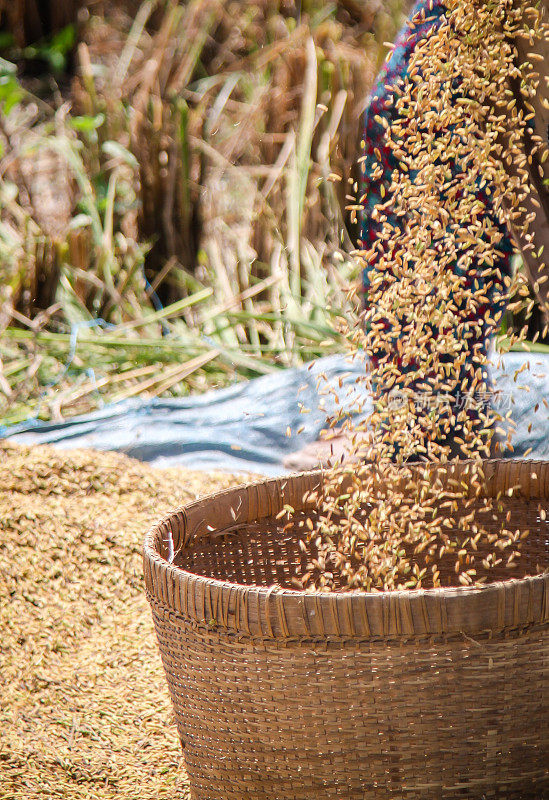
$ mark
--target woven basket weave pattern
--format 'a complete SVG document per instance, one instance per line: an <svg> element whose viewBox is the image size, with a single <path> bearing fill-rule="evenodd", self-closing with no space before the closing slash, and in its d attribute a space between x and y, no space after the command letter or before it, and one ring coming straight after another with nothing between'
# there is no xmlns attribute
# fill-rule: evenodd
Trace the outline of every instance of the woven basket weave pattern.
<svg viewBox="0 0 549 800"><path fill-rule="evenodd" d="M194 800L311 800L316 797L355 800L366 798L541 798L549 793L549 688L548 684L549 574L494 583L480 590L465 588L371 594L306 594L270 585L288 586L302 556L291 533L284 534L273 519L284 504L308 510L303 498L323 480L319 472L225 491L180 510L148 533L145 544L145 578ZM540 520L536 507L549 499L549 463L488 462L485 467L488 495L517 484L522 490L509 500L515 516L531 529L531 548L521 568L527 572L533 564L547 564L549 525Z"/></svg>

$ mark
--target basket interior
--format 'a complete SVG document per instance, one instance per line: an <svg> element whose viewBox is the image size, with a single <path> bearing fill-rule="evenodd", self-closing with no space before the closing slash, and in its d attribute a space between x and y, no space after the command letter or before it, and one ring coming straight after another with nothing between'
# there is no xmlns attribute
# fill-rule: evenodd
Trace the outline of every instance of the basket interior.
<svg viewBox="0 0 549 800"><path fill-rule="evenodd" d="M290 521L267 517L246 525L234 526L228 530L215 530L194 540L191 544L177 553L174 563L188 572L242 585L267 587L277 585L283 588L297 589L296 579L306 571L308 561L317 554L308 545L308 553L299 548L299 541L305 538L305 521L308 517L314 524L319 515L313 511L295 513ZM521 554L513 569L506 567L504 563L485 572L481 565L482 557L494 549L481 539L475 561L478 577L486 576L486 583L513 578L520 578L545 572L549 565L549 518L542 521L539 509L539 499L529 501L522 498L504 498L501 510L488 513L479 511L475 520L489 533L498 533L503 520L511 513L505 527L510 530L530 531L517 547ZM456 557L450 554L438 562L441 586L460 586L454 568ZM467 536L457 529L449 529L458 539ZM420 568L424 567L423 554L414 558ZM549 500L542 500L541 505L546 508L549 517ZM430 588L430 583L423 581L424 588Z"/></svg>

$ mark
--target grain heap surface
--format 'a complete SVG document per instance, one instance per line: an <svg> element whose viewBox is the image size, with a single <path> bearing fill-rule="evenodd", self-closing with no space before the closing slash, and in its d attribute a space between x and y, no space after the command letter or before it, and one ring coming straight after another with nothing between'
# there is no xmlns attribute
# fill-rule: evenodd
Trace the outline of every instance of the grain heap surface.
<svg viewBox="0 0 549 800"><path fill-rule="evenodd" d="M155 470L120 455L87 451L60 452L43 446L31 449L0 442L0 703L0 800L69 799L110 800L187 797L186 778L149 610L143 590L141 551L143 534L150 524L178 504L188 502L199 495L240 482L227 474L195 473L179 469Z"/></svg>
<svg viewBox="0 0 549 800"><path fill-rule="evenodd" d="M544 6L534 6L527 0L447 0L442 22L414 49L408 73L385 87L397 108L391 123L382 117L386 145L397 163L387 195L372 213L379 230L371 248L360 253L367 271L366 311L356 328L347 334L351 355L367 354L373 370L364 379L374 397L374 412L359 424L343 412L331 421L332 427L343 422L351 442L351 465L335 465L327 482L320 520L311 526L302 546L317 553L302 581L303 588L387 590L441 585L439 562L450 555L456 560L452 579L444 585L469 585L489 581L492 569L505 563L511 572L520 556L520 540L527 532L512 528L506 515L500 516L497 532L482 523L498 512L498 499L483 498L483 459L502 451L497 436L507 435L506 447L512 449L510 428L498 430L502 418L490 401L488 342L500 326L505 308L519 310L528 292L524 273L504 274L500 271L504 225L510 230L536 278L535 292L548 278L545 252L535 249L531 227L536 224L537 188L549 155L547 139L536 132L534 105L548 87L535 49L549 42L549 22ZM457 458L471 459L467 486L446 486L444 481L432 481L430 473L408 468L412 461L443 464ZM526 338L526 327L508 337L507 347ZM534 52L519 60L520 47ZM535 163L539 171L536 184L531 169ZM383 167L374 161L374 178ZM426 10L410 26L425 20Z"/></svg>

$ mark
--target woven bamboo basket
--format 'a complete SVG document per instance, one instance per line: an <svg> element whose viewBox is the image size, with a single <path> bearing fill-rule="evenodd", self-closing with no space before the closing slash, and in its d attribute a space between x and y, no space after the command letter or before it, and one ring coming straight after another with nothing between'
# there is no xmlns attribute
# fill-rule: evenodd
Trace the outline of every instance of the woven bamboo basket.
<svg viewBox="0 0 549 800"><path fill-rule="evenodd" d="M218 493L179 509L147 533L144 548L145 580L194 800L294 800L333 799L537 798L549 797L549 522L542 519L537 506L549 507L549 462L488 461L485 465L487 494L519 486L503 503L502 514L511 511L512 526L531 530L514 579L501 572L489 586L378 593L306 593L289 589L303 559L294 532L285 530L275 516L288 503L299 513L315 513L309 493L322 483L322 473L316 472L261 482Z"/></svg>

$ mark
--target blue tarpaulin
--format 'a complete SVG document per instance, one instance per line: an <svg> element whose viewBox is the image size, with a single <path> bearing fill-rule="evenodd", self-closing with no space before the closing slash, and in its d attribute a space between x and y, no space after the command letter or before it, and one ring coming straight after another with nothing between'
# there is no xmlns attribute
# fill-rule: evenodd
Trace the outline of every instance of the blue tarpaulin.
<svg viewBox="0 0 549 800"><path fill-rule="evenodd" d="M13 426L0 428L0 435L25 444L51 444L60 448L89 448L119 451L157 466L181 465L193 469L216 469L273 475L284 472L283 459L290 453L315 440L325 423L326 414L333 410L333 396L325 394L327 384L321 381L324 393L318 394L318 376L325 373L329 385L337 386L341 377L351 392L355 378L364 368L361 362L350 363L344 356L332 356L302 368L284 370L227 388L181 399L134 399L108 405L92 413L58 422L29 421ZM503 412L509 407L516 430L513 440L515 457L523 457L531 447L529 458L549 458L549 354L509 353L492 371L499 406ZM288 427L292 430L292 438L287 437ZM295 433L303 425L303 432Z"/></svg>

